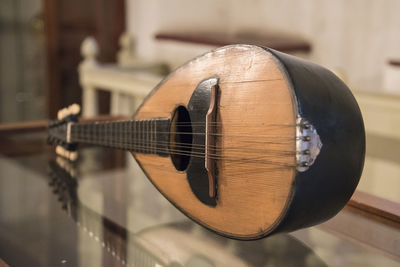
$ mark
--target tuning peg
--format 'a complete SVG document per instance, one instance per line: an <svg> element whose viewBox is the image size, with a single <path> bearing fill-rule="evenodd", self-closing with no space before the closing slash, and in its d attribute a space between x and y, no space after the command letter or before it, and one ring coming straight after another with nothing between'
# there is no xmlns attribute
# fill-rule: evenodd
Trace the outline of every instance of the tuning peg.
<svg viewBox="0 0 400 267"><path fill-rule="evenodd" d="M63 108L64 112L63 113L63 118L65 118L69 116L70 115L69 112L68 108Z"/></svg>
<svg viewBox="0 0 400 267"><path fill-rule="evenodd" d="M78 152L76 151L69 151L68 159L71 161L76 161L78 157Z"/></svg>
<svg viewBox="0 0 400 267"><path fill-rule="evenodd" d="M61 119L63 119L67 117L68 115L69 117L69 112L68 108L64 108L62 109L61 110Z"/></svg>
<svg viewBox="0 0 400 267"><path fill-rule="evenodd" d="M57 118L58 120L62 120L62 110L59 110L57 113Z"/></svg>
<svg viewBox="0 0 400 267"><path fill-rule="evenodd" d="M68 107L69 115L77 115L79 114L81 109L79 105L75 103L73 104Z"/></svg>
<svg viewBox="0 0 400 267"><path fill-rule="evenodd" d="M57 115L57 119L60 120L62 120L67 117L71 115L77 115L79 114L81 109L79 105L75 103L71 105L66 108L64 108L58 111Z"/></svg>
<svg viewBox="0 0 400 267"><path fill-rule="evenodd" d="M64 148L61 146L56 146L56 149L55 150L57 155L64 157L65 157L65 152L66 152Z"/></svg>
<svg viewBox="0 0 400 267"><path fill-rule="evenodd" d="M57 114L57 118L58 120L62 120L65 116L64 115L65 109L63 108L64 109L60 109Z"/></svg>

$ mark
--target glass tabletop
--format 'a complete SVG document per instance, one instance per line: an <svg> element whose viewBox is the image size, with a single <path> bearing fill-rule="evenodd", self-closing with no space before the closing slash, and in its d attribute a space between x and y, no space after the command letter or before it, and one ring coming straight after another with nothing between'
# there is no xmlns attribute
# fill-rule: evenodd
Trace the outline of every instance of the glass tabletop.
<svg viewBox="0 0 400 267"><path fill-rule="evenodd" d="M55 156L52 148L46 145L44 132L28 133L9 138L1 138L0 145L0 258L10 266L400 266L400 230L392 225L365 217L346 208L335 217L324 224L290 233L276 235L255 241L237 241L222 237L201 227L182 214L159 193L145 176L129 153L99 148L88 147L80 149L80 160L73 164Z"/></svg>

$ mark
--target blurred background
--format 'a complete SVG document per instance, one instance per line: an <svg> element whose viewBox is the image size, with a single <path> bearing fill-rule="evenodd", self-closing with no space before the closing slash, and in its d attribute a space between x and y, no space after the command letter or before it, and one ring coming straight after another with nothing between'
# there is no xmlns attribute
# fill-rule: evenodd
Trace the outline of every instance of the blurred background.
<svg viewBox="0 0 400 267"><path fill-rule="evenodd" d="M94 39L88 44L86 57L93 57L97 64L112 63L126 71L139 72L145 71L155 74L154 81L189 59L215 47L232 43L257 43L300 56L320 64L336 72L355 91L365 91L397 97L400 92L400 33L399 1L394 0L380 1L376 0L324 1L308 0L304 1L274 0L229 1L137 0L91 0L87 1L65 0L0 0L0 122L10 122L42 119L53 117L59 108L75 102L82 103L84 84L80 83L79 66L86 59L81 50L82 42L91 35ZM96 88L96 112L109 113L112 88L100 88Z"/></svg>
<svg viewBox="0 0 400 267"><path fill-rule="evenodd" d="M400 187L398 183L400 176L400 15L400 2L395 0L351 0L329 1L306 0L298 1L281 0L221 1L206 0L200 1L169 0L89 0L85 1L67 0L0 0L0 123L47 119L54 118L59 109L73 103L82 104L84 117L100 114L131 115L151 89L171 71L190 59L219 46L237 43L257 44L266 46L310 60L330 69L343 79L352 90L363 113L367 134L367 158L364 175L360 187L392 200L400 201Z"/></svg>
<svg viewBox="0 0 400 267"><path fill-rule="evenodd" d="M40 240L51 241L43 254L43 266L56 266L47 262L47 252L57 262L65 250L53 245L67 243L87 254L91 248L84 233L72 234L76 226L64 220L57 203L51 202L47 182L47 159L53 157L53 149L45 144L45 121L55 117L58 110L73 103L81 103L83 116L90 117L101 114L131 115L149 92L169 73L187 61L216 47L238 43L256 44L270 47L317 63L333 71L350 87L360 106L364 119L367 136L367 152L363 175L349 206L364 205L376 218L367 223L365 218L341 213L330 223L341 230L331 236L318 228L294 233L295 237L309 244L317 254L333 266L364 266L394 266L370 253L376 250L399 261L399 233L398 228L400 215L400 0L250 0L246 1L232 0L84 0L0 0L0 186L3 190L0 194L0 256L9 255L6 251L29 244L30 249L39 249ZM114 219L117 223L135 231L149 226L184 218L153 187L127 152L89 149L82 149L80 189L80 200L99 213ZM277 247L280 256L281 248L275 244L291 243L285 239L265 242L264 248ZM44 125L36 134L27 125L33 121L39 121L37 125ZM104 257L99 246L93 254L96 261ZM186 241L172 232L172 238L167 235L169 241ZM387 228L377 224L383 217L389 221ZM83 255L81 266L102 266L99 264L87 264ZM338 237L351 236L346 246ZM194 240L198 239L200 230L195 228ZM53 218L54 213L61 218L59 222ZM368 245L375 250L362 250ZM354 247L354 239L362 245ZM204 247L211 243L207 238ZM269 255L263 251L258 255Z"/></svg>

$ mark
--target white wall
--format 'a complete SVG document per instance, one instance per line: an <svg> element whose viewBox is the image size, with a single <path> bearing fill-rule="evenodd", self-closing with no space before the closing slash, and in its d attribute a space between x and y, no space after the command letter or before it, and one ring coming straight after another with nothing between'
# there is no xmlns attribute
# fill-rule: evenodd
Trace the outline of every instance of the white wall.
<svg viewBox="0 0 400 267"><path fill-rule="evenodd" d="M288 33L304 37L312 43L313 49L309 59L330 68L343 72L350 87L360 90L381 90L383 72L388 58L400 58L400 0L339 0L335 1L309 0L251 0L247 1L233 0L204 0L200 1L188 0L127 0L127 31L137 38L137 53L145 58L169 61L173 66L177 66L194 56L210 49L210 47L174 43L165 41L156 41L153 37L156 32L163 31L218 31L233 32L247 30L262 33L271 31Z"/></svg>

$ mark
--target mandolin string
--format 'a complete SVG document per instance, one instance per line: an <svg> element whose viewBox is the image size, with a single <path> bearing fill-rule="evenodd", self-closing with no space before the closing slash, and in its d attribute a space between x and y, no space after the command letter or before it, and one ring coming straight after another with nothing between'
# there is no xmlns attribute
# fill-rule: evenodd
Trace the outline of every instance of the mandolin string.
<svg viewBox="0 0 400 267"><path fill-rule="evenodd" d="M174 142L166 142L163 144L169 144L178 145L177 149L172 150L165 149L161 152L169 152L175 154L179 154L193 156L197 156L201 155L201 158L204 158L205 154L199 154L199 152L195 152L186 150L178 149L181 148L185 148L187 146L195 150L201 148L193 147L197 144L191 144ZM77 128L79 135L83 137L83 139L77 141L96 144L101 140L92 140L93 137L99 134L94 131L93 136L91 133L94 129L85 133L83 126ZM107 146L124 148L127 144L123 142L112 138L108 141L107 138L103 138L102 141L106 141L108 142ZM140 148L147 152L150 148L144 145L135 144L145 140L141 139L137 139L128 143L128 145L134 145L134 149ZM283 136L250 135L248 134L244 135L236 134L232 136L247 137L279 138L283 138ZM117 133L107 127L104 128L106 135L109 129L109 134L110 136L114 137ZM282 153L285 151L261 151L259 152L268 153L275 153L275 157L278 153ZM220 155L214 154L216 155L210 155L215 159L224 159ZM113 127L117 126L116 122L109 122L109 126ZM222 150L225 148L215 146L215 150ZM141 135L148 134L148 131L141 131ZM241 149L241 147L231 147L231 149ZM264 140L258 142L265 143L269 143ZM292 143L294 139L293 137L289 139ZM289 151L289 153L293 153L290 155L294 155L294 151ZM198 144L196 145L202 147L207 146ZM278 142L269 142L273 144L278 144ZM276 162L269 161L267 162L271 164ZM218 134L218 136L226 136L223 134ZM186 134L191 134L193 133L180 132ZM164 133L171 134L171 132L162 132ZM245 151L249 152L248 146ZM161 144L161 142L157 142L154 144ZM289 127L291 125L285 125L285 127ZM245 158L239 158L238 160L242 160ZM248 141L246 140L241 140L241 142ZM280 125L278 125L272 125L276 127ZM278 164L282 164L282 162L278 162ZM254 142L254 139L249 142ZM230 148L229 147L224 149L226 150ZM85 139L89 137L89 140ZM161 150L156 148L155 150ZM175 133L180 133L179 131ZM146 139L145 141L150 141ZM106 143L101 143L104 145ZM249 160L254 160L253 158ZM235 140L236 142L239 140ZM204 122L201 123L204 124ZM91 125L90 124L85 125ZM121 134L121 132L118 133Z"/></svg>
<svg viewBox="0 0 400 267"><path fill-rule="evenodd" d="M290 162L288 162L277 164L270 163L264 164L266 162L262 162L258 161L248 161L244 162L240 159L231 159L233 160L221 161L221 162L227 169L225 169L225 172L229 173L230 176L240 176L244 174L257 173L261 175L266 175L262 172L266 170L285 169L291 169L297 167L297 165L294 160ZM152 161L146 161L146 165L150 165L159 168L164 168L166 167L164 162ZM228 168L234 168L235 170L232 174ZM260 160L264 159L261 156Z"/></svg>
<svg viewBox="0 0 400 267"><path fill-rule="evenodd" d="M260 153L272 152L281 153L289 153L289 155L293 155L297 154L292 150L288 151L280 150L264 149L266 150L260 149L254 149L250 150L249 151L248 146L247 144L242 146L236 147L228 147L220 146L208 145L208 148L212 148L214 150L220 151L227 150L231 151L232 150L243 149L247 152L251 152L256 151ZM204 150L207 145L198 145L198 147L192 147L193 145L191 144L174 142L162 141L163 142L158 141L153 144L168 145L168 146L172 145L174 147L185 148L199 150ZM135 144L133 143L127 143L130 144Z"/></svg>
<svg viewBox="0 0 400 267"><path fill-rule="evenodd" d="M276 141L265 141L265 143L271 143L276 144L286 140L286 141L299 140L301 139L299 137L287 136L279 136L263 135L241 134L216 134L208 133L210 134L202 133L178 132L170 131L172 132L155 132L158 134L167 134L188 135L200 135L200 136L204 135L220 137L230 136L231 137L245 137L256 138L254 137L261 138L270 138L276 140L280 140L280 142ZM90 137L95 137L99 133L93 134L89 132L81 132L83 133L79 135L85 134L85 136ZM146 135L148 136L150 132L150 136L151 135L155 133L151 131L140 131L140 134ZM121 134L121 132L118 133ZM115 134L117 133L112 133Z"/></svg>
<svg viewBox="0 0 400 267"><path fill-rule="evenodd" d="M158 141L154 143L156 144L165 145L177 145L181 147L186 147L190 148L201 149L207 147L207 145L197 144L191 144L179 142L162 141ZM245 142L247 146L249 143L264 144L282 145L291 143L298 139L299 138L292 138L284 142L263 141L251 140L237 140L236 138L235 142L239 142L241 143ZM131 141L134 141L126 143L122 141L116 140L112 140L113 145L114 144L118 144L122 145L126 144L130 145L134 144L134 145L138 142L144 142L148 140L144 139L137 139L137 138ZM212 148L217 150L236 149L243 148L242 146L238 147L233 146L227 147L225 147L221 145L208 145L208 148ZM80 135L81 139L83 138L85 142L91 141L94 137L90 135ZM275 152L292 152L294 151L272 150ZM97 140L93 141L96 143L102 142L103 141ZM246 147L246 151L250 151L248 147ZM75 136L73 139L77 139Z"/></svg>
<svg viewBox="0 0 400 267"><path fill-rule="evenodd" d="M245 137L249 137L253 138L256 137L273 138L286 140L284 139L287 138L291 139L293 137L289 136L279 136L263 135L245 134L241 134L237 133L229 134L212 133L207 135L217 136L228 136ZM172 134L191 135L206 135L208 134L206 133L193 133L187 132L175 131L173 132L158 132L156 133L165 134ZM146 131L140 131L140 134L147 135L148 135L148 132ZM88 126L93 124L80 124L78 125ZM113 125L117 125L118 124L112 123L109 124ZM84 127L78 127L79 130L83 128ZM264 126L262 130L266 130ZM86 134L91 134L90 132Z"/></svg>
<svg viewBox="0 0 400 267"><path fill-rule="evenodd" d="M246 151L252 153L250 152L257 151L258 153L275 152L279 152L290 153L290 155L294 154L296 154L291 151L276 150L268 149L254 149L254 147L251 151L248 149L248 145L246 145L235 147L226 147L220 146L208 145L208 147L214 149L212 150L221 151L227 150L230 151L234 151L238 149L246 149ZM199 150L204 150L206 146L207 145L198 145L202 147L192 147L192 144L188 144L184 143L180 144L176 142L156 142L156 144L160 144L171 145L171 143L173 147L185 148Z"/></svg>
<svg viewBox="0 0 400 267"><path fill-rule="evenodd" d="M197 150L204 149L207 145L183 143L177 142L161 141L157 141L152 144L161 145L166 145L170 146L171 145L175 147L184 148L189 148ZM246 146L234 147L228 147L213 145L208 145L208 148L211 148L218 151L225 150L229 150L244 149L248 152L253 152L247 147L247 143ZM145 139L136 139L131 142L125 142L117 140L113 140L113 144L124 146L131 145L137 146L137 144L135 143L149 141ZM276 150L266 149L265 150L259 149L251 149L254 151L258 151L261 153L271 152L282 153L293 153L290 155L294 155L296 153L293 151ZM80 142L89 142L97 144L102 141L93 140L89 134L85 136L81 136ZM281 144L288 144L294 141L292 141L283 143ZM142 147L149 148L143 145ZM253 142L251 141L245 141L248 142ZM276 142L272 144L277 144ZM234 140L237 141L239 140ZM186 151L188 150L183 150Z"/></svg>
<svg viewBox="0 0 400 267"><path fill-rule="evenodd" d="M235 124L223 123L219 124L211 123L207 123L210 125L216 128L223 128L224 126L228 126L234 128L248 128L246 127L253 128L260 128L268 130L277 130L285 128L294 128L299 126L301 125L259 125L261 124L255 125L244 123L239 123ZM183 123L175 123L174 125L190 129L194 126L202 126L207 125L204 123L187 123L189 124Z"/></svg>
<svg viewBox="0 0 400 267"><path fill-rule="evenodd" d="M187 155L192 155L192 154L204 156L205 158L206 153L204 152L195 151L179 150L172 148L173 149L169 148L170 149L163 149L161 150L169 151L178 152L176 153L182 152L186 154ZM290 152L290 155L289 153L280 155L278 156L283 156L285 157L297 155L296 154L295 152ZM208 156L210 156L210 155L214 157L214 159L218 159L218 157L222 157L218 154L209 153ZM140 146L138 147L146 149L148 147L144 146ZM260 154L264 155L267 153L261 153ZM274 155L275 157L275 154Z"/></svg>
<svg viewBox="0 0 400 267"><path fill-rule="evenodd" d="M221 125L226 125L233 126L231 125L241 126L245 125L246 126L253 125L248 123L231 122L209 122L207 123L203 121L204 122L191 122L187 121L189 122L177 122L173 124L180 125L202 125L206 124ZM277 127L292 127L299 126L299 124L266 124L258 123L254 126L258 126L262 127L266 126Z"/></svg>
<svg viewBox="0 0 400 267"><path fill-rule="evenodd" d="M182 155L193 155L205 157L205 152L183 150L167 148L161 148L156 149L152 149L152 151L161 152L167 152L182 153ZM135 149L141 149L149 151L150 149L148 146L144 145L138 145L134 144L134 147L130 147L129 149L124 149L135 153ZM99 144L96 142L91 140L85 139L74 139L78 142L82 142L90 144ZM126 143L116 142L112 143L114 144L110 144L110 146L106 145L104 146L110 147L114 147L120 145L125 145L126 148ZM211 155L214 159L225 159L218 154L214 154L210 153L207 155ZM296 152L290 151L286 153L288 154L277 155L280 156L294 156ZM259 153L264 155L267 153L263 152L265 153ZM276 154L273 155L276 156Z"/></svg>
<svg viewBox="0 0 400 267"><path fill-rule="evenodd" d="M270 160L259 160L267 156L266 154L264 157L252 158L222 157L218 155L214 154L210 154L209 153L208 158L212 159L221 160L232 162L254 163L263 164L270 164L279 165L287 167L295 167L296 165L285 162L274 161ZM169 149L157 149L157 152L162 152L177 155L189 156L197 158L205 158L205 153L190 152L186 151ZM135 149L141 148L145 151L149 148L146 146L136 146ZM86 142L91 142L88 140L79 140L77 141Z"/></svg>
<svg viewBox="0 0 400 267"><path fill-rule="evenodd" d="M158 132L156 133L165 134L170 134L189 135L195 135L222 136L226 136L245 137L256 137L269 138L285 139L293 138L290 136L277 136L261 135L243 134L228 134L210 133L200 133L182 132L176 132L172 131L170 132ZM143 133L147 134L148 132L145 131L141 133Z"/></svg>
<svg viewBox="0 0 400 267"><path fill-rule="evenodd" d="M246 125L242 125L239 127L244 128L257 128L254 126ZM87 123L89 124L77 124L77 125L85 127L86 126L95 125L97 124L91 124ZM268 130L270 130L267 127L263 126L256 126L262 128L263 131ZM174 132L177 133L186 133L186 134L189 132ZM188 129L186 130L190 130L192 127L189 128L188 126L184 126L188 128ZM202 133L195 133L197 134L201 134L205 135L205 132L204 134ZM113 125L119 125L117 124L110 124ZM215 134L218 135L224 135L222 134ZM288 126L287 126L288 129L290 127ZM289 126L291 127L293 127L294 126ZM80 128L82 127L77 127ZM197 126L196 124L195 126ZM145 130L144 132L146 132ZM170 133L169 131L168 133ZM222 128L222 125L221 126Z"/></svg>
<svg viewBox="0 0 400 267"><path fill-rule="evenodd" d="M260 123L258 122L254 124L246 123L242 123L235 121L221 121L219 122L208 122L208 124L221 125L227 125L232 126L230 125L243 126L252 126L263 127L267 126L276 127L292 127L301 126L301 124L288 124L284 123L280 124L268 124ZM126 122L130 123L135 122L142 122L140 121L146 122L151 120L120 120L118 121L112 121L90 122L80 122L75 125L93 125L110 124L114 124L116 125L120 123ZM207 123L203 121L194 121L192 122L178 122L173 124L182 125L203 125Z"/></svg>
<svg viewBox="0 0 400 267"><path fill-rule="evenodd" d="M161 152L166 153L177 155L192 156L198 158L205 158L205 153L193 152L186 151L180 150L169 149L165 148L166 149L156 149L157 152ZM259 159L257 158L238 158L226 157L222 157L216 154L208 154L209 158L213 159L226 160L230 161L234 160L237 161L250 160ZM286 164L286 162L281 162L267 161L266 163L271 164ZM148 146L136 146L135 149L136 149L140 148L144 150L148 150ZM91 143L90 140L82 139L76 141L81 142ZM111 146L118 145L122 143L113 143L115 144L111 144ZM252 163L264 163L266 162L262 162L256 161ZM291 168L294 165L290 165Z"/></svg>
<svg viewBox="0 0 400 267"><path fill-rule="evenodd" d="M253 137L273 138L279 139L290 140L294 138L291 136L281 136L263 135L243 134L236 133L230 134L221 134L217 133L215 134L210 134L208 135L218 136L227 136L244 137L248 137L255 138ZM156 133L167 134L173 134L192 135L207 135L206 133L191 133L189 132L172 131L168 132L158 132ZM152 135L152 131L140 131L140 134L146 135L150 132ZM81 132L90 135L92 134L89 132ZM90 124L78 124L84 126L88 125L92 125ZM83 127L78 127L79 130L83 129L81 128ZM98 132L94 134L97 136Z"/></svg>
<svg viewBox="0 0 400 267"><path fill-rule="evenodd" d="M287 144L293 142L294 140L298 140L298 138L293 138L293 137L284 142L268 141L264 140L260 141L252 140L240 140L236 139L235 142L239 142L269 144ZM191 148L201 148L206 147L206 145L198 144L191 144L176 142L163 142L157 141L157 144L177 145L181 147L183 147L187 146ZM217 150L228 149L233 149L242 148L240 147L226 147L210 145L209 144L208 148L213 148ZM77 134L86 140L84 141L87 142L86 137L90 140L92 140L94 136L89 133L82 132ZM116 140L112 140L112 143L118 145L124 145L124 142ZM137 139L133 140L134 144L138 142L148 141L145 139ZM107 140L100 139L95 141L95 143L100 142L102 143ZM246 147L246 151L250 150ZM281 150L277 151L275 152L280 152ZM128 143L131 144L133 143Z"/></svg>
<svg viewBox="0 0 400 267"><path fill-rule="evenodd" d="M204 135L221 136L225 136L244 137L250 137L255 138L253 137L270 138L274 138L288 140L295 139L291 136L280 136L262 135L242 134L224 134L214 133L216 134L210 133L201 133L181 132L172 131L166 132L159 132L157 131L158 134L171 134L190 135ZM140 134L145 134L147 135L148 133L153 134L153 132L151 131L140 131ZM92 136L90 132L87 132L85 133L91 136ZM118 133L121 134L121 132Z"/></svg>

